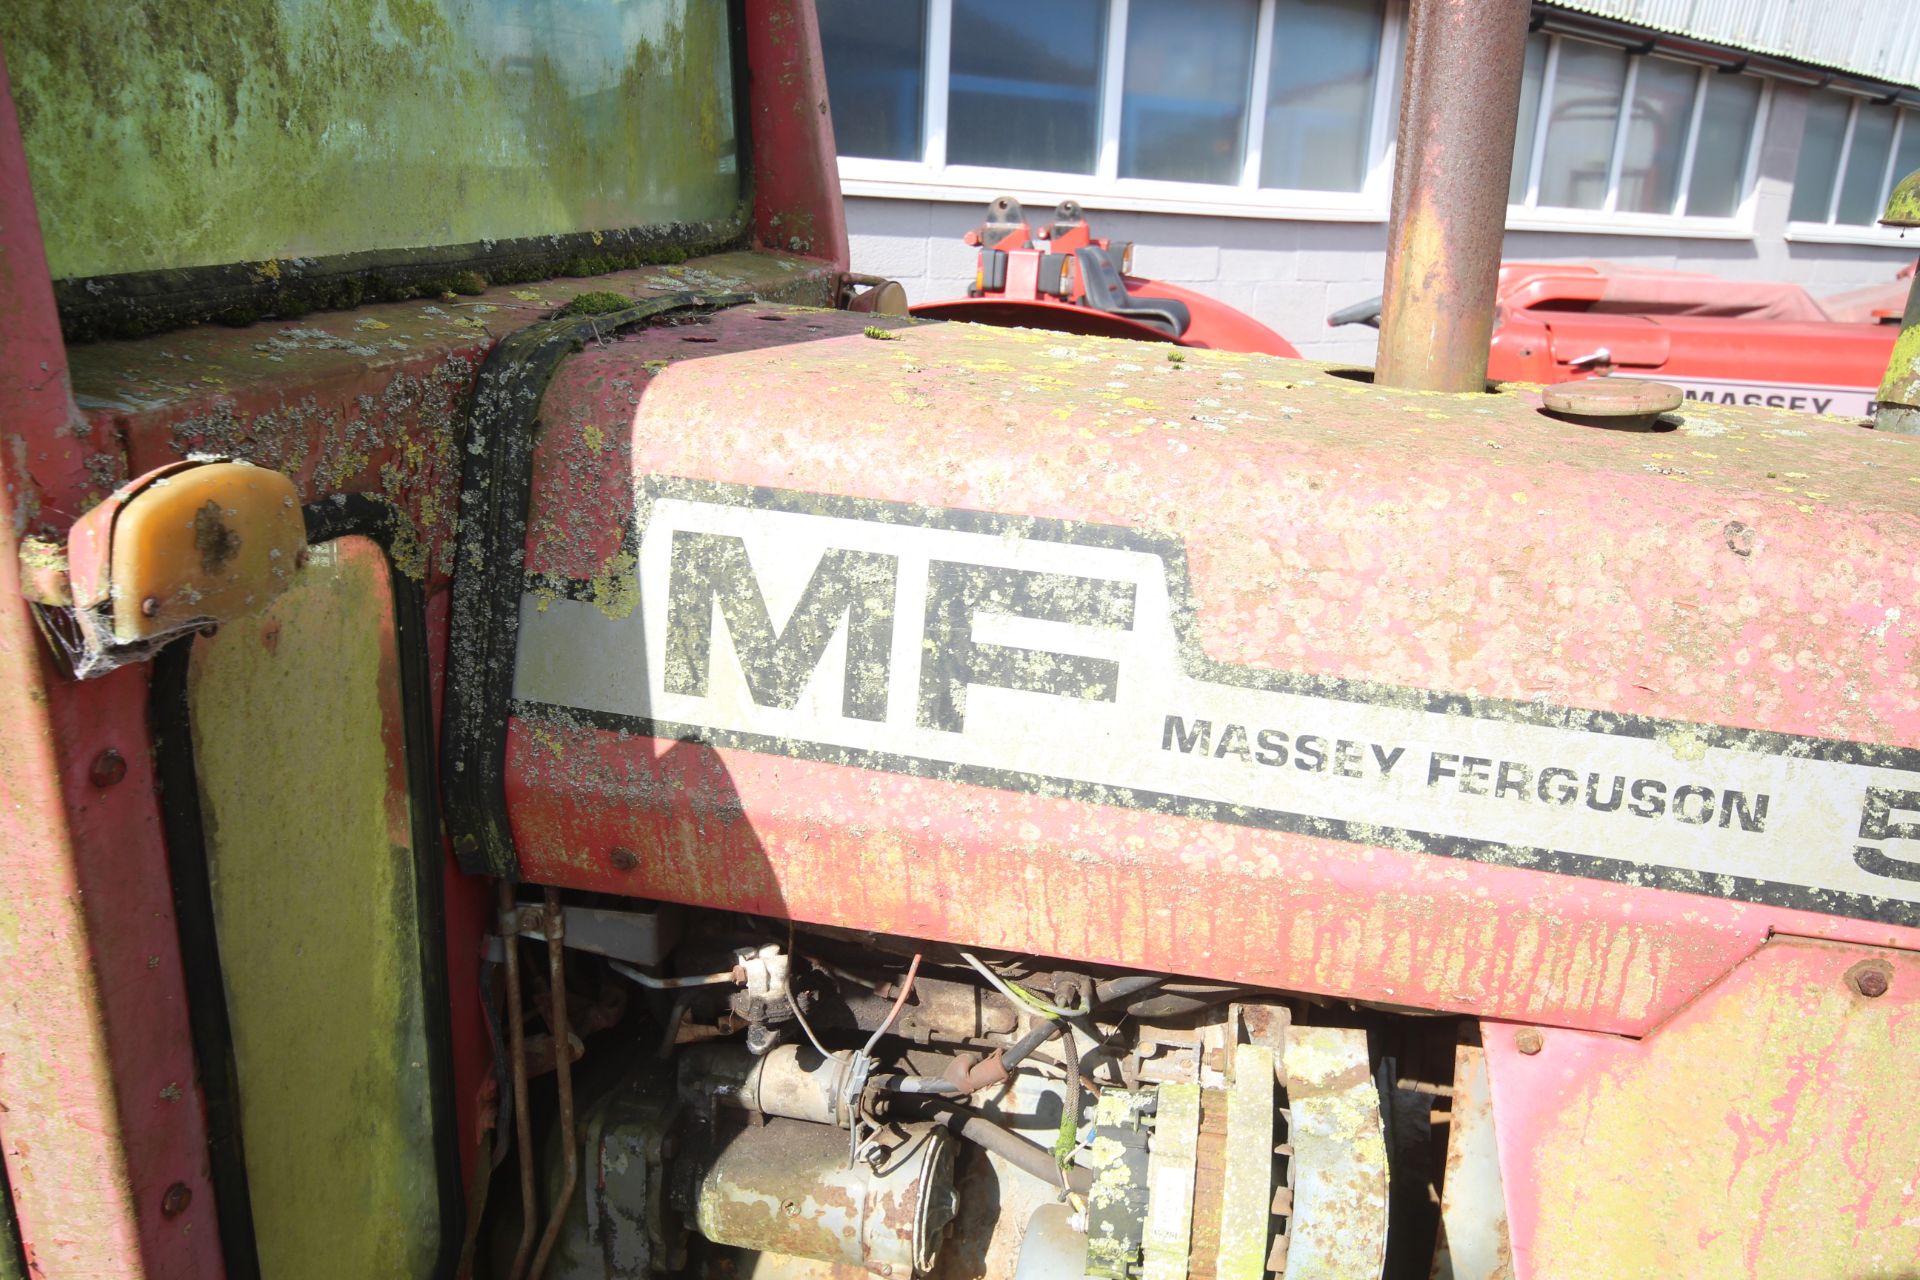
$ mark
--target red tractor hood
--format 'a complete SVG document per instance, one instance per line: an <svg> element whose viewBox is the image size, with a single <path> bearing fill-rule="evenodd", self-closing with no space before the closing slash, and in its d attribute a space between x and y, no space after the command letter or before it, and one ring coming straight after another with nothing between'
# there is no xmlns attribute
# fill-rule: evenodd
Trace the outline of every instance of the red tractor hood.
<svg viewBox="0 0 1920 1280"><path fill-rule="evenodd" d="M1691 404L1666 432L1616 433L1547 418L1532 392L1453 396L1394 392L1308 362L958 325L863 330L863 318L753 304L592 346L563 365L542 405L521 596L505 763L506 806L523 871L531 880L1400 1005L1634 1033L1659 1023L1776 931L1913 947L1920 937L1920 614L1911 549L1920 538L1920 444L1800 416Z"/></svg>

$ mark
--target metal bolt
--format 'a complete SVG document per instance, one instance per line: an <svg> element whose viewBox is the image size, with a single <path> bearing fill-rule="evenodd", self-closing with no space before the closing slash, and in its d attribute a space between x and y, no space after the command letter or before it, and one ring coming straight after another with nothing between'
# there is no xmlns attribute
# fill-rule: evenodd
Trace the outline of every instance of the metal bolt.
<svg viewBox="0 0 1920 1280"><path fill-rule="evenodd" d="M790 1217L794 1217L798 1215L799 1211L798 1205L794 1202L790 1200L783 1203L783 1212Z"/></svg>
<svg viewBox="0 0 1920 1280"><path fill-rule="evenodd" d="M1529 1056L1539 1054L1544 1046L1544 1037L1538 1029L1526 1026L1515 1033L1515 1045L1519 1053Z"/></svg>
<svg viewBox="0 0 1920 1280"><path fill-rule="evenodd" d="M89 779L95 787L103 789L113 786L123 780L127 771L127 763L123 756L115 749L109 748L102 751L94 758L90 770Z"/></svg>
<svg viewBox="0 0 1920 1280"><path fill-rule="evenodd" d="M150 596L144 599L141 604L141 611L143 616L151 618L157 615L161 607L159 598Z"/></svg>
<svg viewBox="0 0 1920 1280"><path fill-rule="evenodd" d="M609 860L616 870L627 872L637 869L639 862L638 856L632 851L623 847L615 847L610 851Z"/></svg>
<svg viewBox="0 0 1920 1280"><path fill-rule="evenodd" d="M164 1218L171 1219L177 1217L189 1207L192 1197L191 1189L183 1183L175 1182L165 1192L160 1206Z"/></svg>
<svg viewBox="0 0 1920 1280"><path fill-rule="evenodd" d="M1870 998L1876 998L1886 994L1890 984L1888 973L1877 967L1866 967L1859 970L1853 975L1852 985L1859 995Z"/></svg>

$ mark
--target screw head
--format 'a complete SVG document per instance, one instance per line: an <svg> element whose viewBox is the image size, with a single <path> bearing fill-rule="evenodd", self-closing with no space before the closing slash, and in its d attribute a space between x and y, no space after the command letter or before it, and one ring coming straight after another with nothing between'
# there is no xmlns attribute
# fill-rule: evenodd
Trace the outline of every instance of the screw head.
<svg viewBox="0 0 1920 1280"><path fill-rule="evenodd" d="M1529 1056L1539 1054L1544 1046L1544 1037L1537 1028L1524 1027L1515 1032L1515 1046L1519 1053Z"/></svg>
<svg viewBox="0 0 1920 1280"><path fill-rule="evenodd" d="M799 1211L799 1206L793 1201L789 1200L783 1203L783 1212L789 1217L794 1217L798 1215Z"/></svg>
<svg viewBox="0 0 1920 1280"><path fill-rule="evenodd" d="M161 607L159 598L150 596L143 600L140 607L142 615L150 618L157 615Z"/></svg>
<svg viewBox="0 0 1920 1280"><path fill-rule="evenodd" d="M633 851L623 847L615 847L610 851L609 860L611 864L616 870L627 872L637 869L639 862L639 857Z"/></svg>
<svg viewBox="0 0 1920 1280"><path fill-rule="evenodd" d="M161 1210L164 1218L171 1219L177 1217L189 1207L192 1199L192 1190L183 1183L175 1182L165 1191L161 1204Z"/></svg>
<svg viewBox="0 0 1920 1280"><path fill-rule="evenodd" d="M1868 961L1854 967L1847 974L1848 985L1858 994L1867 998L1877 998L1886 994L1890 987L1890 974L1883 963Z"/></svg>
<svg viewBox="0 0 1920 1280"><path fill-rule="evenodd" d="M116 749L109 748L100 752L94 759L90 768L89 777L92 784L97 788L105 789L118 783L124 779L127 771L127 761Z"/></svg>

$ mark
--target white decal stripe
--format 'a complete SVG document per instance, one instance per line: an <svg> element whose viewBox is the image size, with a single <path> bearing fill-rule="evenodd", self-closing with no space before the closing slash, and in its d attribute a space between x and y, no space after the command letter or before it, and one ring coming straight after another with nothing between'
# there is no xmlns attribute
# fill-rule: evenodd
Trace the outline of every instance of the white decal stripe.
<svg viewBox="0 0 1920 1280"><path fill-rule="evenodd" d="M796 755L826 746L884 757L1123 788L1223 805L1325 820L1328 835L1388 845L1407 842L1395 832L1424 832L1490 848L1474 855L1500 861L1498 849L1537 850L1882 899L1920 900L1920 882L1870 873L1855 860L1869 788L1898 792L1920 787L1908 770L1819 757L1791 744L1776 752L1720 744L1728 734L1678 725L1651 738L1428 709L1426 695L1408 690L1404 701L1361 701L1219 682L1189 674L1182 661L1165 560L1153 551L663 496L655 502L639 548L640 607L620 618L589 602L531 592L524 598L515 699L749 736ZM899 559L885 719L864 721L843 715L847 636L844 619L791 708L756 703L715 600L709 680L703 697L668 691L665 666L673 533L706 533L741 538L776 631L787 621L828 549L877 552ZM1112 700L971 684L959 732L925 725L919 708L928 566L937 560L1130 583L1134 592L1131 630L981 612L971 632L976 642L1113 660L1119 672ZM1887 857L1920 860L1920 841L1882 843Z"/></svg>

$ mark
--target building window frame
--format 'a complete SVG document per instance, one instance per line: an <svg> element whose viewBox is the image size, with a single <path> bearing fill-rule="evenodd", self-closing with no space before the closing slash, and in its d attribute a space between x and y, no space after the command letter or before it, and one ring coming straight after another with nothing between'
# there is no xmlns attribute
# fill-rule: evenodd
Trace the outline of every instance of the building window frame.
<svg viewBox="0 0 1920 1280"><path fill-rule="evenodd" d="M1881 179L1877 207L1883 211L1893 186L1905 175L1895 171L1903 137L1909 127L1920 129L1920 108L1903 100L1891 102L1835 86L1824 89L1812 89L1809 93L1832 92L1845 94L1850 100L1824 221L1789 220L1783 238L1795 242L1870 245L1897 245L1906 241L1907 228L1839 223L1837 218L1856 127L1863 106L1888 105L1895 107L1895 125Z"/></svg>
<svg viewBox="0 0 1920 1280"><path fill-rule="evenodd" d="M1368 133L1366 173L1359 192L1267 188L1259 185L1271 65L1273 27L1279 0L1259 0L1240 178L1232 185L1119 177L1129 0L1108 0L1094 173L1085 175L990 166L949 165L946 156L953 0L924 0L928 4L921 160L892 160L841 155L838 164L843 195L983 202L1013 191L1030 201L1076 200L1088 207L1146 212L1190 213L1304 221L1383 222L1388 215L1407 0L1387 0L1384 6Z"/></svg>
<svg viewBox="0 0 1920 1280"><path fill-rule="evenodd" d="M1608 183L1602 206L1598 211L1538 204L1555 81L1561 51L1567 39L1606 46L1608 41L1547 31L1548 49L1542 69L1532 137L1525 141L1530 159L1525 198L1508 206L1508 229L1718 239L1751 239L1755 238L1759 161L1772 104L1774 81L1768 76L1754 76L1761 88L1739 182L1740 197L1733 213L1725 216L1689 214L1686 209L1710 77L1726 73L1714 64L1634 46L1613 45L1626 50L1628 60L1607 168ZM1630 140L1633 104L1641 66L1650 57L1697 67L1692 109L1679 169L1673 213L1652 213L1618 210L1624 160Z"/></svg>

